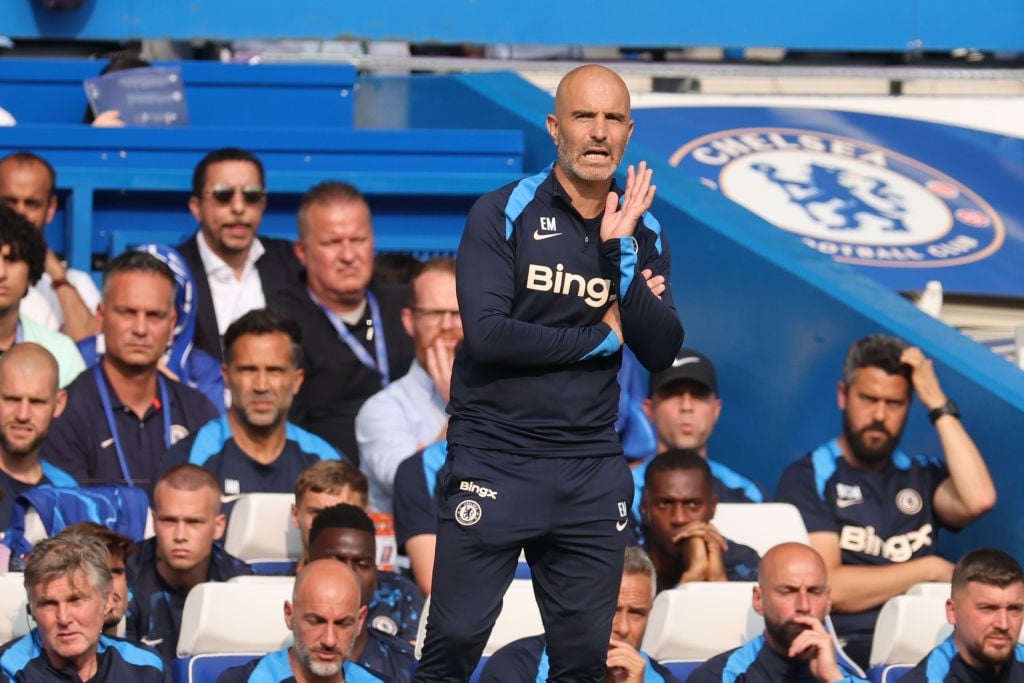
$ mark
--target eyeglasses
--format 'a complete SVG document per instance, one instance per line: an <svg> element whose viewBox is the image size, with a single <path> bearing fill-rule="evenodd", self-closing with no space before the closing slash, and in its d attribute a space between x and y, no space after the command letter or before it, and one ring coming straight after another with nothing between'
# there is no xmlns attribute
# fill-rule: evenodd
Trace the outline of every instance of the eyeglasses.
<svg viewBox="0 0 1024 683"><path fill-rule="evenodd" d="M218 203L224 205L231 203L237 193L240 192L245 203L249 205L256 205L263 201L266 197L267 193L265 189L258 185L247 185L240 187L235 187L225 184L218 184L208 191L209 196Z"/></svg>
<svg viewBox="0 0 1024 683"><path fill-rule="evenodd" d="M446 316L451 316L452 324L461 326L462 322L458 310L445 310L414 308L413 310L415 314L424 324L432 327L440 325Z"/></svg>

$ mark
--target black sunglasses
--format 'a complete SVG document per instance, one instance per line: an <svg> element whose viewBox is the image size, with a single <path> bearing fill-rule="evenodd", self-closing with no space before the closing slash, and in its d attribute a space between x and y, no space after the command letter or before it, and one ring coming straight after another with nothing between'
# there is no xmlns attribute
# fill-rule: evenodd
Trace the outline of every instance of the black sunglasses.
<svg viewBox="0 0 1024 683"><path fill-rule="evenodd" d="M246 185L242 187L235 187L224 184L217 184L208 193L217 203L225 205L230 203L233 199L237 191L240 192L245 203L251 205L256 205L263 201L266 197L267 193L265 189L258 185Z"/></svg>

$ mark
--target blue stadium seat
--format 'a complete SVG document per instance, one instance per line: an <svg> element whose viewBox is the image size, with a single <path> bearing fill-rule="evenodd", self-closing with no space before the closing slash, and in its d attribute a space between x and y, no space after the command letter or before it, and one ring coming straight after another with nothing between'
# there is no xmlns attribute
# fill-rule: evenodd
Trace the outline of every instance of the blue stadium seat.
<svg viewBox="0 0 1024 683"><path fill-rule="evenodd" d="M256 658L261 656L265 653L252 653L250 654L204 654L182 659L177 659L172 662L171 672L173 683L215 683L220 675L224 671L229 668L242 665Z"/></svg>

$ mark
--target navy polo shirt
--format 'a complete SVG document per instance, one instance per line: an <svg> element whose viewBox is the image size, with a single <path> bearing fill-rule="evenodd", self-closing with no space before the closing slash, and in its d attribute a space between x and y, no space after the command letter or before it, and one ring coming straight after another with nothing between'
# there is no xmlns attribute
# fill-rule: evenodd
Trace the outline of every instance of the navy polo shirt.
<svg viewBox="0 0 1024 683"><path fill-rule="evenodd" d="M229 668L217 679L217 683L294 683L296 679L291 670L288 653L290 648L270 653L241 666ZM379 678L364 669L354 662L348 661L343 663L344 680L348 683L388 683L383 679Z"/></svg>
<svg viewBox="0 0 1024 683"><path fill-rule="evenodd" d="M118 458L112 433L103 407L93 370L89 370L80 374L67 388L67 403L64 412L54 422L41 451L41 457L63 469L84 485L126 483ZM168 449L165 437L164 420L159 388L153 402L141 419L120 399L107 380L113 418L132 482L148 490L160 464L160 459ZM217 410L203 394L181 383L164 378L170 404L171 444L181 440L218 415Z"/></svg>

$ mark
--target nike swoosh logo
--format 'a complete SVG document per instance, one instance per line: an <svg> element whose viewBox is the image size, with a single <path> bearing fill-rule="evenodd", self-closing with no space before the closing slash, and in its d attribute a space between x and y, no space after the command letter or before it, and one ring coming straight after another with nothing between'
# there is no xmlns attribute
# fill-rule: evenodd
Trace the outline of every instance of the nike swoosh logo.
<svg viewBox="0 0 1024 683"><path fill-rule="evenodd" d="M624 521L616 522L615 527L616 527L616 531L620 532L624 530L626 528L628 524L628 520L622 520Z"/></svg>
<svg viewBox="0 0 1024 683"><path fill-rule="evenodd" d="M673 361L672 367L679 367L688 364L700 362L699 357L689 357L679 358Z"/></svg>
<svg viewBox="0 0 1024 683"><path fill-rule="evenodd" d="M221 503L225 504L234 502L240 499L244 494L236 494L232 495L221 495Z"/></svg>
<svg viewBox="0 0 1024 683"><path fill-rule="evenodd" d="M114 438L110 438L101 442L100 445L101 448L106 448L113 444L114 442Z"/></svg>
<svg viewBox="0 0 1024 683"><path fill-rule="evenodd" d="M140 637L139 641L144 645L151 647L155 647L161 644L164 640L163 638L153 639L149 639Z"/></svg>
<svg viewBox="0 0 1024 683"><path fill-rule="evenodd" d="M559 236L563 233L554 232L550 233L542 233L538 230L535 230L533 237L536 240L541 240L548 239L554 237Z"/></svg>
<svg viewBox="0 0 1024 683"><path fill-rule="evenodd" d="M842 499L836 499L836 507L840 509L844 509L863 502L863 499L846 500Z"/></svg>

